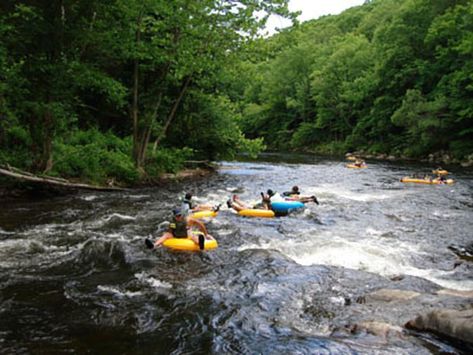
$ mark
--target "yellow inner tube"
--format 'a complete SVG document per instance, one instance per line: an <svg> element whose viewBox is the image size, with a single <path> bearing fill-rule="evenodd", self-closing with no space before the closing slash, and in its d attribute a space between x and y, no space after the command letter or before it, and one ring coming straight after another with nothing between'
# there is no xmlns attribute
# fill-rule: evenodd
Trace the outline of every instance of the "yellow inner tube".
<svg viewBox="0 0 473 355"><path fill-rule="evenodd" d="M362 169L368 167L365 165L359 166L352 164L347 164L346 166L347 168Z"/></svg>
<svg viewBox="0 0 473 355"><path fill-rule="evenodd" d="M246 209L238 212L239 215L250 217L256 217L271 218L275 216L274 211L270 210L256 209Z"/></svg>
<svg viewBox="0 0 473 355"><path fill-rule="evenodd" d="M196 251L200 251L199 247L192 239L188 238L172 238L164 241L162 246L175 250ZM218 244L216 240L205 240L204 246L204 250L211 250L217 248Z"/></svg>
<svg viewBox="0 0 473 355"><path fill-rule="evenodd" d="M206 217L212 218L217 216L218 214L217 212L209 210L205 210L203 211L199 211L191 214L190 217L197 219L204 218L208 218Z"/></svg>
<svg viewBox="0 0 473 355"><path fill-rule="evenodd" d="M454 180L452 179L448 179L444 181L441 181L437 179L428 180L424 179L420 179L414 178L405 177L401 179L401 182L405 183L409 183L428 184L439 184L437 185L446 184L453 184L454 182Z"/></svg>

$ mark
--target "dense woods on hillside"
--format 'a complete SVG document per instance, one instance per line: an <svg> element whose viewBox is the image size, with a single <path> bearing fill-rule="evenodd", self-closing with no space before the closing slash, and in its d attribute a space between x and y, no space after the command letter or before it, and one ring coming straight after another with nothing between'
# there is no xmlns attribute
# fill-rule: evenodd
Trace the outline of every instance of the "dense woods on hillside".
<svg viewBox="0 0 473 355"><path fill-rule="evenodd" d="M99 182L111 176L125 183L179 168L187 158L222 159L240 152L256 153L266 146L274 150L305 150L326 153L340 153L351 150L419 157L438 152L449 152L458 160L473 154L473 2L465 0L374 0L335 16L329 16L295 26L269 38L254 39L264 23L263 14L276 13L288 17L287 0L243 0L239 1L189 0L93 0L11 1L0 2L0 163L7 163L27 170Z"/></svg>
<svg viewBox="0 0 473 355"><path fill-rule="evenodd" d="M462 159L473 153L473 2L469 0L374 0L335 16L330 16L302 24L299 28L289 30L268 40L262 40L255 47L264 55L257 60L247 60L240 63L240 70L245 73L242 86L242 128L249 137L263 137L270 148L277 150L296 149L332 153L359 150L372 153L385 153L408 157L420 157L439 152L450 153L455 159Z"/></svg>

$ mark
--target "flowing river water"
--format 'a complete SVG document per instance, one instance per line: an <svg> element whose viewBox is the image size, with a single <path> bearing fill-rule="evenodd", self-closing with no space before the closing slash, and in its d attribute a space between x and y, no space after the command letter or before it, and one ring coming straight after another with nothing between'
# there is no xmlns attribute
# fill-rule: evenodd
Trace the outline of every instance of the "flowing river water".
<svg viewBox="0 0 473 355"><path fill-rule="evenodd" d="M0 215L0 353L84 353L195 354L199 353L234 354L398 354L461 353L462 349L434 336L405 331L398 337L385 337L348 330L351 325L376 318L376 310L360 301L370 292L383 288L399 288L427 292L438 289L473 290L473 263L459 259L450 248L471 245L473 226L473 172L464 170L455 174L456 184L439 186L401 184L399 178L419 171L429 172L433 166L369 162L369 168L361 170L346 169L343 161L304 156L271 156L263 162L221 162L217 173L197 180L171 183L163 187L116 193L82 193L68 196L2 200ZM216 250L205 252L173 252L163 248L152 252L144 247L144 237L161 234L172 210L186 191L192 191L199 202L223 203L221 213L205 225L220 244ZM320 205L308 204L303 211L274 219L245 218L226 208L225 201L235 192L244 200L254 200L268 188L281 192L289 189L298 184L303 194L317 195ZM415 317L415 306L383 308L383 321L393 324L408 313Z"/></svg>

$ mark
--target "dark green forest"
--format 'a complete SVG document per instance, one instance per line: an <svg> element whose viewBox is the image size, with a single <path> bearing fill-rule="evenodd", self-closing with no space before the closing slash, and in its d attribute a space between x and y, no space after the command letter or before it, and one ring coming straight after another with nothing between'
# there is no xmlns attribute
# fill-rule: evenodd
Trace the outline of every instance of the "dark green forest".
<svg viewBox="0 0 473 355"><path fill-rule="evenodd" d="M256 154L265 149L277 151L305 151L326 154L340 154L350 151L392 154L400 157L421 158L431 154L449 154L456 160L470 159L473 152L473 2L464 0L374 0L336 15L294 25L266 39L259 35L269 13L293 19L296 14L289 13L286 0L246 0L234 1L196 0L41 0L17 1L3 0L0 4L0 164L8 164L30 171L100 183L111 177L129 184L181 169L186 159L228 159L239 153Z"/></svg>
<svg viewBox="0 0 473 355"><path fill-rule="evenodd" d="M240 73L244 73L242 86L243 95L236 100L243 103L241 126L247 137L263 137L266 145L273 150L299 150L323 153L340 153L357 150L368 153L387 154L408 158L420 158L437 153L450 154L453 159L461 160L473 153L473 2L469 0L373 0L335 16L329 16L301 24L267 40L261 40L255 46L255 52L264 55L257 60L247 60L240 63Z"/></svg>

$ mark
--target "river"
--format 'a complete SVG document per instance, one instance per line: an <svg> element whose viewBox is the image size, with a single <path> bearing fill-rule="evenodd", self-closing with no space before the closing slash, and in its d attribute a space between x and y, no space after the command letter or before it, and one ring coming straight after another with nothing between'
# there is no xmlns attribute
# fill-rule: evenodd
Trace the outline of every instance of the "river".
<svg viewBox="0 0 473 355"><path fill-rule="evenodd" d="M473 227L473 171L454 171L455 185L432 186L400 183L399 178L418 172L430 172L432 165L370 162L368 168L361 170L347 169L343 161L310 156L268 155L264 160L252 162L221 162L218 172L206 178L169 184L161 188L150 188L117 193L89 193L43 198L19 198L3 201L0 213L0 353L49 353L230 354L394 354L462 353L462 349L434 336L406 332L400 337L381 337L365 332L349 332L349 326L369 319L375 310L358 301L369 292L399 284L411 290L430 292L437 289L473 290L473 262L460 259L451 249L471 244ZM223 203L221 213L206 225L220 245L216 250L205 252L172 252L163 248L152 252L144 247L144 237L160 235L171 212L186 191L192 191L199 202ZM320 205L308 204L303 211L274 219L244 218L225 207L225 201L235 192L244 200L254 200L268 188L281 192L289 189L297 184L304 195L317 195ZM384 318L393 323L411 309L388 309Z"/></svg>

